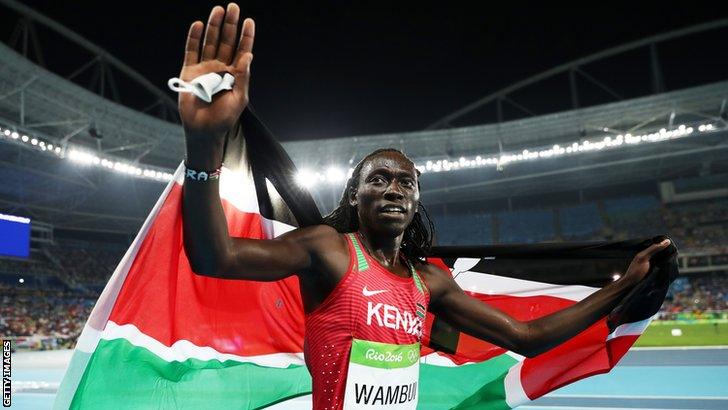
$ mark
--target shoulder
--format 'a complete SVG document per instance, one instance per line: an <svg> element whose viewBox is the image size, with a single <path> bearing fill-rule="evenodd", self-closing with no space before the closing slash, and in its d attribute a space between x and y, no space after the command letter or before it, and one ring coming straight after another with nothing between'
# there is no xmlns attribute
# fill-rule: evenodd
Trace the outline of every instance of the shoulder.
<svg viewBox="0 0 728 410"><path fill-rule="evenodd" d="M415 269L419 272L424 276L443 277L451 277L450 272L444 270L439 266L435 264L428 262L419 262L414 265Z"/></svg>
<svg viewBox="0 0 728 410"><path fill-rule="evenodd" d="M415 268L422 276L431 294L431 303L435 302L443 295L450 291L459 289L450 272L442 269L442 268L435 264L427 262L421 262L416 264L415 263Z"/></svg>

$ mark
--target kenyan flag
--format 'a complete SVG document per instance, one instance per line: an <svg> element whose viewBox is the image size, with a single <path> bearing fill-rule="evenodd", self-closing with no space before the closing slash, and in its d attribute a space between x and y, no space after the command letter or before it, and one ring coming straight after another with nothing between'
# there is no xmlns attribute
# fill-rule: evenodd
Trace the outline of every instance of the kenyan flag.
<svg viewBox="0 0 728 410"><path fill-rule="evenodd" d="M291 408L311 393L311 381L303 359L304 315L296 277L276 282L226 280L199 276L191 271L183 246L181 209L183 166L179 167L105 288L84 329L56 399L55 408L191 408ZM419 387L420 408L511 408L537 398L561 386L591 375L609 371L619 361L656 313L677 270L674 258L656 266L645 280L608 316L567 342L531 360L455 331L449 325L428 313ZM612 275L623 272L633 255L648 245L644 240L618 243L435 248L432 261L451 271L465 291L521 320L533 319L572 305L612 281ZM231 236L270 239L297 227L317 223L321 217L310 195L294 183L295 168L282 148L249 110L245 110L238 128L229 135L221 181L221 196Z"/></svg>

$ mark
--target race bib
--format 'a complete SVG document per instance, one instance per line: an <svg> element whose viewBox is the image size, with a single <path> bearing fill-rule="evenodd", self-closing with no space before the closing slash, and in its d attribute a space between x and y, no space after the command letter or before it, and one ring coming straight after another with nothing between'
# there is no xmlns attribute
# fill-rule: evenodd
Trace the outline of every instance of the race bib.
<svg viewBox="0 0 728 410"><path fill-rule="evenodd" d="M344 409L390 409L413 410L417 408L420 348L420 343L401 345L382 343L353 339L348 370L344 404Z"/></svg>

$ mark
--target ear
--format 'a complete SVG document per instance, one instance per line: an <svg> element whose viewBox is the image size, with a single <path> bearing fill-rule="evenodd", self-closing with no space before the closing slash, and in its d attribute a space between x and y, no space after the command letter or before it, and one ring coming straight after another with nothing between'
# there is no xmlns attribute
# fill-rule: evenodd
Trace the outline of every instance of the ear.
<svg viewBox="0 0 728 410"><path fill-rule="evenodd" d="M352 187L351 189L350 187L348 194L349 200L349 204L354 207L358 206L358 202L356 198L356 190Z"/></svg>

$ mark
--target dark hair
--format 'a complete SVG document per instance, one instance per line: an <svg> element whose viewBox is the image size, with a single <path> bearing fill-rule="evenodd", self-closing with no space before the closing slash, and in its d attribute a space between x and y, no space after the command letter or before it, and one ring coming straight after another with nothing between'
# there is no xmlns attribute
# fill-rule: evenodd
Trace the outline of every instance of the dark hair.
<svg viewBox="0 0 728 410"><path fill-rule="evenodd" d="M377 149L364 157L355 167L351 176L347 181L338 207L324 217L323 223L332 227L341 233L356 232L359 228L359 222L356 207L349 204L349 195L358 189L361 171L365 162L369 159L383 152L395 152L412 162L403 152L393 148ZM417 205L423 212L416 212L414 218L405 230L400 250L411 263L422 262L429 255L434 231L434 225L423 205L419 201ZM420 189L419 179L420 171L416 170L418 178L418 189ZM424 214L424 221L421 215Z"/></svg>

